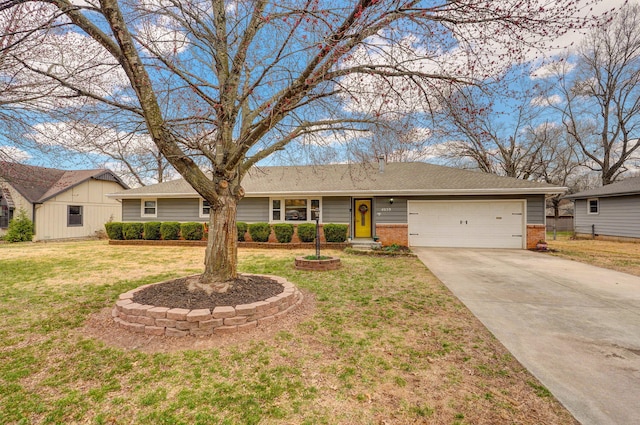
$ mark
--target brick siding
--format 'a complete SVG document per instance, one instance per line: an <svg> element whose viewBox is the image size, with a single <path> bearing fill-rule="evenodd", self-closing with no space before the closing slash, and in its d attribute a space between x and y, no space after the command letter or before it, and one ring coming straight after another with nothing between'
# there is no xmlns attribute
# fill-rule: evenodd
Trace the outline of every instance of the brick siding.
<svg viewBox="0 0 640 425"><path fill-rule="evenodd" d="M408 224L376 224L376 235L383 246L388 246L394 244L394 243L401 246L408 246Z"/></svg>
<svg viewBox="0 0 640 425"><path fill-rule="evenodd" d="M546 240L546 229L545 225L539 224L527 224L527 232L526 249L535 249L538 241L542 240Z"/></svg>

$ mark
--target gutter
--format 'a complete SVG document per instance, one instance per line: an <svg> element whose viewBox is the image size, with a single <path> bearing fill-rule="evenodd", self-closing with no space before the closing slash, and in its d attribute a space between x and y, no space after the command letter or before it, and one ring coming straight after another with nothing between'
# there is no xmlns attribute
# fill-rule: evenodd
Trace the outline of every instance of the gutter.
<svg viewBox="0 0 640 425"><path fill-rule="evenodd" d="M543 187L541 188L519 188L497 189L443 189L421 190L416 189L398 190L374 190L370 191L364 190L347 190L325 191L318 192L310 191L255 192L246 193L245 197L263 197L322 196L412 196L483 195L521 195L538 194L551 195L567 193L567 187ZM108 198L125 199L158 198L200 198L200 195L194 192L172 193L138 193L133 194L121 193L106 194Z"/></svg>

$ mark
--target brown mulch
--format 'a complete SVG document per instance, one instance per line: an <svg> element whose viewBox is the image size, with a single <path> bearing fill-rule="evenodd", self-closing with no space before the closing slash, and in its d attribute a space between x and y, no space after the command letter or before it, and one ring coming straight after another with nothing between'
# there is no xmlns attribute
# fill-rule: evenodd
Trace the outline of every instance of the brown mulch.
<svg viewBox="0 0 640 425"><path fill-rule="evenodd" d="M133 301L140 304L162 307L192 309L213 309L217 306L233 306L261 301L277 295L283 292L283 285L268 277L250 275L252 276L239 276L225 293L213 293L209 294L200 288L189 289L189 278L181 278L147 287L135 293Z"/></svg>

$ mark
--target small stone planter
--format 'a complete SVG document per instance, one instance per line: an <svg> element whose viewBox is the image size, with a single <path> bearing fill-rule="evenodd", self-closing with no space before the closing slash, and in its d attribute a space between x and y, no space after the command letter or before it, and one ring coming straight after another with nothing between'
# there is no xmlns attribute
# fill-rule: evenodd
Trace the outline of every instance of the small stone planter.
<svg viewBox="0 0 640 425"><path fill-rule="evenodd" d="M218 306L213 309L195 309L171 308L163 306L143 305L133 302L134 293L154 284L146 285L120 295L112 312L114 320L120 328L133 332L150 335L178 337L193 336L203 336L232 333L249 329L268 324L284 316L301 304L303 300L303 295L294 285L282 277L274 276L265 276L280 282L283 287L283 292L266 300L247 304L232 306Z"/></svg>
<svg viewBox="0 0 640 425"><path fill-rule="evenodd" d="M326 259L318 260L310 260L303 257L297 257L295 260L295 268L299 270L316 271L320 271L335 270L341 267L341 260L337 257L330 257Z"/></svg>

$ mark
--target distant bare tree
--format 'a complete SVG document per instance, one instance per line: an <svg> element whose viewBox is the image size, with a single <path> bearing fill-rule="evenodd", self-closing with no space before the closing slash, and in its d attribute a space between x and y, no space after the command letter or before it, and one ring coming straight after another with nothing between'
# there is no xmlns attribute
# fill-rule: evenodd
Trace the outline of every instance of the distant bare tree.
<svg viewBox="0 0 640 425"><path fill-rule="evenodd" d="M593 29L577 50L574 61L571 57L555 65L555 78L550 83L557 88L564 101L555 107L562 113L564 126L588 159L587 166L600 173L602 185L606 185L614 182L627 170L626 163L638 155L640 144L640 31L640 5L629 4L621 9L610 24Z"/></svg>
<svg viewBox="0 0 640 425"><path fill-rule="evenodd" d="M579 147L575 141L566 131L564 126L546 121L535 128L531 128L527 137L538 140L535 143L542 147L538 156L539 166L535 167L536 171L532 178L538 181L542 181L553 185L568 188L569 194L577 191L586 170L584 163L584 157ZM547 199L554 211L554 223L558 223L559 217L560 202L564 194L557 194ZM556 239L556 229L554 225L552 238Z"/></svg>
<svg viewBox="0 0 640 425"><path fill-rule="evenodd" d="M386 162L409 162L426 160L430 155L429 146L430 129L418 127L409 120L400 118L392 121L386 121L382 120L374 126L365 134L355 140L349 147L350 158L355 162L367 163L376 161L382 158Z"/></svg>
<svg viewBox="0 0 640 425"><path fill-rule="evenodd" d="M549 139L532 136L531 128L535 126L541 110L534 102L534 91L528 88L520 90L509 88L509 82L505 80L481 87L467 86L441 97L441 110L435 116L434 128L440 141L444 143L445 148L440 150L441 157L454 161L467 160L476 168L485 172L523 179L528 179L542 171L541 153Z"/></svg>

